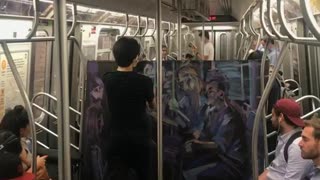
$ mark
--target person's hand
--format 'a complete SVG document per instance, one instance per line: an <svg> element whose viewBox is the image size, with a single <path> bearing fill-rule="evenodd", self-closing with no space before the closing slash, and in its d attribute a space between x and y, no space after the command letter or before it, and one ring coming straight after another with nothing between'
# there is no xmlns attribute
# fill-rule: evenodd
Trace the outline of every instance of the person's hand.
<svg viewBox="0 0 320 180"><path fill-rule="evenodd" d="M197 130L193 132L193 135L195 139L199 139L199 138L201 134L202 133L198 130Z"/></svg>
<svg viewBox="0 0 320 180"><path fill-rule="evenodd" d="M20 154L20 158L23 163L29 167L31 166L31 162L28 161L27 153L25 149L23 149Z"/></svg>
<svg viewBox="0 0 320 180"><path fill-rule="evenodd" d="M172 98L173 99L170 99L168 103L170 111L171 110L179 110L179 104L176 99Z"/></svg>
<svg viewBox="0 0 320 180"><path fill-rule="evenodd" d="M46 162L46 158L49 156L45 155L43 156L39 157L41 156L37 156L37 169L39 169L45 167Z"/></svg>
<svg viewBox="0 0 320 180"><path fill-rule="evenodd" d="M45 180L51 180L48 174L48 172L46 168L44 166L43 168L39 168L36 173L36 179Z"/></svg>

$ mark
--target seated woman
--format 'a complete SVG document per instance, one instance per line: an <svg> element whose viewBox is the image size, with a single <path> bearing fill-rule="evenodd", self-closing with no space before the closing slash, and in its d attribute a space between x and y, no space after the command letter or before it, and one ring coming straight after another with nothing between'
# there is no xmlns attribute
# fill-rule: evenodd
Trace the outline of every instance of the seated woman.
<svg viewBox="0 0 320 180"><path fill-rule="evenodd" d="M12 109L7 111L4 116L0 124L0 130L5 130L10 131L16 135L20 140L21 138L21 145L23 149L23 150L20 157L23 163L23 170L25 171L32 172L31 166L32 162L32 155L30 151L27 146L26 139L27 138L29 137L30 133L30 124L27 112L23 106L19 105L17 105ZM37 179L41 179L44 180L49 179L45 165L45 163L47 156L41 156L43 157L38 156L37 159Z"/></svg>
<svg viewBox="0 0 320 180"><path fill-rule="evenodd" d="M20 156L23 151L22 147L21 146L20 139L11 132L10 131L6 131L0 130L0 178L1 180L5 179L20 180L32 180L34 179L34 175L32 173L24 172L22 168L22 162L20 158Z"/></svg>

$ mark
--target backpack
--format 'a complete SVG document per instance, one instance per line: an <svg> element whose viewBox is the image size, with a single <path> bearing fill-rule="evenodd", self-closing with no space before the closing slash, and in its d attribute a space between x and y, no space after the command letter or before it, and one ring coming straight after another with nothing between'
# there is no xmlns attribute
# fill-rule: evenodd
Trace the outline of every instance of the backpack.
<svg viewBox="0 0 320 180"><path fill-rule="evenodd" d="M288 150L289 146L293 143L294 140L301 136L302 131L297 131L299 132L294 133L289 139L286 143L284 149L284 157L286 162L288 162L288 157L289 159L288 154Z"/></svg>

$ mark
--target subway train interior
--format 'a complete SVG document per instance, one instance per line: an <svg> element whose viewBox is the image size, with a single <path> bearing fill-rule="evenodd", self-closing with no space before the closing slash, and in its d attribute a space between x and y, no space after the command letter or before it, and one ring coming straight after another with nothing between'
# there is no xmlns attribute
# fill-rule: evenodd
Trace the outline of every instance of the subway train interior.
<svg viewBox="0 0 320 180"><path fill-rule="evenodd" d="M37 156L47 155L45 169L48 174L44 179L61 180L102 180L121 179L136 180L141 179L135 169L127 168L122 178L112 178L116 173L107 157L110 113L105 105L107 100L103 77L105 73L116 71L117 66L112 50L115 43L123 37L134 38L140 45L140 53L135 71L152 79L156 110L147 110L151 131L153 161L150 169L151 179L172 180L233 179L245 180L258 179L259 175L268 167L276 155L277 137L281 135L279 129L272 126L272 109L279 98L288 98L298 102L301 108L301 119L308 120L320 113L320 0L314 0L117 0L0 0L0 127L6 113L17 105L23 105L28 115L30 132L25 139L31 161L32 173L37 175ZM218 104L224 104L238 114L230 119L237 123L223 128L224 123L216 124L228 115L226 110L218 113ZM225 156L218 153L227 154L231 152L237 153L236 159L227 160L224 168L217 165ZM202 143L198 146L194 143L206 133L210 143ZM223 88L218 91L211 88L219 86L211 82L223 82ZM230 143L238 147L226 147ZM234 149L241 148L241 153ZM219 141L223 144L221 149Z"/></svg>

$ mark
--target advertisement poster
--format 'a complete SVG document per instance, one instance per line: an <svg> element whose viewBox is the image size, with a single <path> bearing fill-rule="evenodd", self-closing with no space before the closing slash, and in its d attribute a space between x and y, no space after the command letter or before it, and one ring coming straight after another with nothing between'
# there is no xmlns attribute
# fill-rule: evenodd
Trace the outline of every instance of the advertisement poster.
<svg viewBox="0 0 320 180"><path fill-rule="evenodd" d="M249 151L252 127L255 113L259 100L260 92L260 61L228 61L217 61L213 69L211 61L164 61L162 69L163 75L162 94L163 116L163 155L164 179L172 179L199 180L208 178L240 176L245 177L250 173ZM87 77L84 120L82 145L84 156L84 165L82 177L85 179L104 180L109 173L105 150L106 132L109 116L104 106L105 102L105 87L102 80L103 74L117 70L115 62L97 61L89 61L87 67ZM154 90L156 96L156 61L141 61L134 70L151 78L154 84ZM152 140L157 143L155 111L149 115L155 119L152 131L154 135Z"/></svg>
<svg viewBox="0 0 320 180"><path fill-rule="evenodd" d="M0 53L0 62L1 66L0 71L0 117L3 117L6 108L10 108L13 107L18 104L24 104L14 78L11 70L7 61L6 57L4 53ZM17 69L24 84L25 87L26 85L28 74L28 69L29 51L17 51L15 52L11 52L11 54Z"/></svg>

